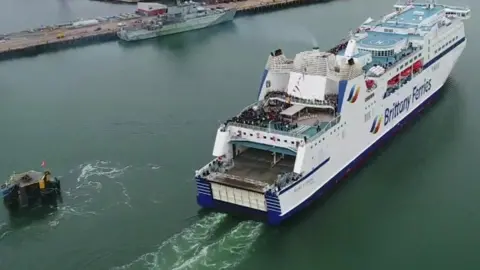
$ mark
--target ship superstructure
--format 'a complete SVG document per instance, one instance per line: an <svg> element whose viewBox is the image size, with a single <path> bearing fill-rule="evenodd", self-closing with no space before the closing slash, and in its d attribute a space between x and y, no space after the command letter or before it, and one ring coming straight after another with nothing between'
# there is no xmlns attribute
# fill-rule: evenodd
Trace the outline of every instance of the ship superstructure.
<svg viewBox="0 0 480 270"><path fill-rule="evenodd" d="M395 4L393 12L378 20L368 19L344 41L328 51L322 52L318 48L299 53L292 59L288 59L279 48L268 57L258 96L258 100L245 108L236 116L228 120L218 129L213 150L214 160L196 172L197 200L202 207L227 210L234 209L257 213L266 216L270 224L278 224L323 194L356 167L384 140L390 137L409 120L414 117L437 96L466 45L464 21L470 17L470 8L441 5L433 1L426 3L413 3Z"/></svg>
<svg viewBox="0 0 480 270"><path fill-rule="evenodd" d="M236 8L226 8L218 7L214 8L204 6L196 2L190 1L182 2L178 1L177 5L168 7L164 5L156 3L139 3L139 7L136 11L148 17L137 20L133 25L124 26L117 32L117 36L121 39L127 41L133 41L153 38L161 36L179 33L208 27L233 20L236 13Z"/></svg>

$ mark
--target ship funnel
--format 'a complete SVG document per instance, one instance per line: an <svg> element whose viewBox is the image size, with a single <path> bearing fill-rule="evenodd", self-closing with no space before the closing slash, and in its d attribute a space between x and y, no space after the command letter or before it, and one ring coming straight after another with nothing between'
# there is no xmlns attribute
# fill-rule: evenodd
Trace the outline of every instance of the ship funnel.
<svg viewBox="0 0 480 270"><path fill-rule="evenodd" d="M281 49L277 49L276 51L275 49L274 56L278 56L283 55L283 53Z"/></svg>
<svg viewBox="0 0 480 270"><path fill-rule="evenodd" d="M314 47L311 49L315 50L319 50L319 47Z"/></svg>
<svg viewBox="0 0 480 270"><path fill-rule="evenodd" d="M348 42L344 55L347 60L349 60L353 58L357 53L358 55L358 50L356 46L356 42L354 39L350 39Z"/></svg>

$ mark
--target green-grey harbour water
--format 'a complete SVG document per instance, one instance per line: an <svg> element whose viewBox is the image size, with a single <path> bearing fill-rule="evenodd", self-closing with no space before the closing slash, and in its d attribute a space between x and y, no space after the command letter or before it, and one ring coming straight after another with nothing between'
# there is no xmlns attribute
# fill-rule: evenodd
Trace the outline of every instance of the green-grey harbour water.
<svg viewBox="0 0 480 270"><path fill-rule="evenodd" d="M62 179L63 201L56 210L33 211L24 217L11 217L0 207L0 269L93 269L242 269L326 269L330 270L479 269L480 259L476 253L480 248L477 232L480 225L480 183L477 176L480 127L476 118L479 113L476 71L480 29L475 27L479 2L471 0L456 4L468 4L472 9L472 19L466 23L467 46L446 84L440 101L414 124L399 135L326 200L317 202L282 227L271 227L259 222L243 220L226 215L204 212L196 204L196 187L193 176L195 170L210 160L216 130L220 122L236 113L255 99L264 65L270 51L281 47L289 56L317 45L325 49L330 48L368 17L378 17L390 11L394 2L375 0L342 0L235 19L233 23L198 31L132 44L113 42L48 53L33 57L0 62L0 174L6 179L13 171L40 170L42 161ZM7 1L0 3L1 33L74 19L132 11L134 6L108 4L83 0Z"/></svg>

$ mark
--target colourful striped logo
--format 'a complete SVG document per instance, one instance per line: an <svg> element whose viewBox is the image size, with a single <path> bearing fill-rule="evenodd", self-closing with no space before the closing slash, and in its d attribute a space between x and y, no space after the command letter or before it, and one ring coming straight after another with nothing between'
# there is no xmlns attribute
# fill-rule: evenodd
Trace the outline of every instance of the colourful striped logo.
<svg viewBox="0 0 480 270"><path fill-rule="evenodd" d="M377 134L380 129L381 124L383 121L383 116L376 116L373 121L370 131L373 134Z"/></svg>
<svg viewBox="0 0 480 270"><path fill-rule="evenodd" d="M360 90L360 86L353 85L350 91L347 101L353 104L354 103L355 103L358 98Z"/></svg>

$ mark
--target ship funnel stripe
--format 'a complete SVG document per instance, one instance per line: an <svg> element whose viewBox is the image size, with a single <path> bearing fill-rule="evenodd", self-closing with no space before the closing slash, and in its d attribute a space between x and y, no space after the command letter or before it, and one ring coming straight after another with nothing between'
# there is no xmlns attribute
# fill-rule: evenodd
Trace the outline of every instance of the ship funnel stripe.
<svg viewBox="0 0 480 270"><path fill-rule="evenodd" d="M266 201L267 205L268 205L272 207L280 209L281 207L279 203L273 203L269 201Z"/></svg>
<svg viewBox="0 0 480 270"><path fill-rule="evenodd" d="M353 97L354 93L353 88L352 88L347 99L349 101L351 101Z"/></svg>
<svg viewBox="0 0 480 270"><path fill-rule="evenodd" d="M271 203L275 205L280 205L279 201L278 199L274 199L266 197L266 201Z"/></svg>
<svg viewBox="0 0 480 270"><path fill-rule="evenodd" d="M372 134L375 129L378 118L378 116L376 116L373 121L370 131Z"/></svg>
<svg viewBox="0 0 480 270"><path fill-rule="evenodd" d="M212 193L211 188L209 184L205 182L206 181L198 178L197 177L196 183L197 181L197 189L198 193L200 193L211 196Z"/></svg>
<svg viewBox="0 0 480 270"><path fill-rule="evenodd" d="M351 103L355 103L355 102L358 98L360 90L360 86L353 85L350 90L349 95L347 101L349 101Z"/></svg>
<svg viewBox="0 0 480 270"><path fill-rule="evenodd" d="M197 185L197 189L198 191L202 191L206 193L210 193L210 189L199 185Z"/></svg>
<svg viewBox="0 0 480 270"><path fill-rule="evenodd" d="M277 213L281 214L281 210L279 209L274 209L268 208L268 211L271 212Z"/></svg>
<svg viewBox="0 0 480 270"><path fill-rule="evenodd" d="M339 89L338 94L339 92L338 99L338 113L341 113L342 109L343 102L345 95L346 87L348 83L348 81L347 80L343 80L339 82Z"/></svg>

